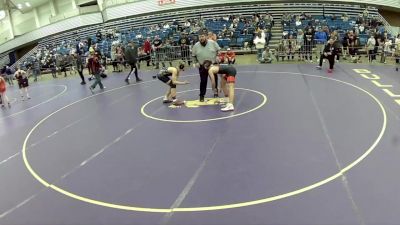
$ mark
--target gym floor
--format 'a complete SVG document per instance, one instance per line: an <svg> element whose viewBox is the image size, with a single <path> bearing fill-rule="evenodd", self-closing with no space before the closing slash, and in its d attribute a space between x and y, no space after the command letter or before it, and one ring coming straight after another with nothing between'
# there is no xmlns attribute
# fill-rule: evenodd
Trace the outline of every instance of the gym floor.
<svg viewBox="0 0 400 225"><path fill-rule="evenodd" d="M153 224L205 225L218 224L237 225L250 224L293 225L302 224L369 225L400 224L400 180L397 175L400 170L400 74L391 66L374 66L355 64L337 64L333 74L326 74L326 68L318 71L313 64L237 65L236 100L234 112L221 112L220 107L213 98L204 104L198 104L199 74L194 68L184 71L180 79L190 81L190 85L178 86L178 98L187 101L187 106L173 107L162 103L162 97L168 86L153 78L151 72L139 72L143 82L126 85L124 79L126 74L114 74L103 80L106 89L102 92L97 88L94 94L76 78L51 80L34 83L30 86L31 100L20 102L17 87L9 89L8 96L14 102L11 109L1 109L0 114L0 225L91 224ZM206 97L213 96L209 89Z"/></svg>

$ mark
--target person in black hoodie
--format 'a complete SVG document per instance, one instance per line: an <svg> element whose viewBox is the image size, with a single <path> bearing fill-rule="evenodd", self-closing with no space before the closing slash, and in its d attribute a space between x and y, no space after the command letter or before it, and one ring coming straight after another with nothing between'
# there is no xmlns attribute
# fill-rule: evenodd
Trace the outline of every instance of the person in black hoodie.
<svg viewBox="0 0 400 225"><path fill-rule="evenodd" d="M314 32L312 28L313 27L308 27L307 31L304 35L304 43L305 55L305 59L310 61L312 64L312 52L314 41Z"/></svg>
<svg viewBox="0 0 400 225"><path fill-rule="evenodd" d="M335 59L335 55L336 55L338 50L336 45L335 44L335 40L332 38L331 38L326 45L324 49L323 53L320 58L319 64L317 67L317 69L322 69L322 65L323 61L324 58L328 59L329 63L329 66L328 73L332 73L332 72L334 65Z"/></svg>
<svg viewBox="0 0 400 225"><path fill-rule="evenodd" d="M136 83L142 81L138 76L137 59L138 61L138 48L133 41L131 42L130 42L125 52L125 57L128 64L130 65L131 69L125 80L126 83L129 84L130 75L131 75L133 70L135 70Z"/></svg>

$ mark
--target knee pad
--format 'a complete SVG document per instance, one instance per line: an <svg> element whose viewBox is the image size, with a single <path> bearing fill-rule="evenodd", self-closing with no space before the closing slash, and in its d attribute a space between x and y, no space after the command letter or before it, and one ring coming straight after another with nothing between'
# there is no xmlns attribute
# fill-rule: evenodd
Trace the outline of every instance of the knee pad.
<svg viewBox="0 0 400 225"><path fill-rule="evenodd" d="M235 83L235 76L228 76L226 77L227 83Z"/></svg>

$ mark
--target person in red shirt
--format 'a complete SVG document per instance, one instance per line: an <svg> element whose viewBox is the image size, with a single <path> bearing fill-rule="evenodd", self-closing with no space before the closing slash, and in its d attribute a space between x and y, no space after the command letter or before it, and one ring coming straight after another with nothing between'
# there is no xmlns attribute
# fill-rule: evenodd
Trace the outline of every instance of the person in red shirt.
<svg viewBox="0 0 400 225"><path fill-rule="evenodd" d="M218 63L223 64L225 63L226 53L224 52L219 52L218 57L217 55L218 61Z"/></svg>
<svg viewBox="0 0 400 225"><path fill-rule="evenodd" d="M0 77L0 96L2 101L1 102L1 107L4 108L6 104L9 108L11 108L11 105L8 98L6 94L6 83L5 79L1 76Z"/></svg>
<svg viewBox="0 0 400 225"><path fill-rule="evenodd" d="M235 62L235 52L233 51L229 48L227 50L226 57L228 61L228 64L234 64Z"/></svg>
<svg viewBox="0 0 400 225"><path fill-rule="evenodd" d="M93 91L96 87L98 83L99 85L101 90L103 90L105 88L102 83L101 80L101 74L103 69L100 63L100 59L98 54L93 52L88 61L88 66L90 69L90 70L95 77L95 81L90 87L91 92L93 93Z"/></svg>
<svg viewBox="0 0 400 225"><path fill-rule="evenodd" d="M148 67L150 66L150 62L151 56L150 58L151 50L151 46L150 37L147 37L146 41L144 43L143 48L144 52L147 56L146 57L147 65Z"/></svg>

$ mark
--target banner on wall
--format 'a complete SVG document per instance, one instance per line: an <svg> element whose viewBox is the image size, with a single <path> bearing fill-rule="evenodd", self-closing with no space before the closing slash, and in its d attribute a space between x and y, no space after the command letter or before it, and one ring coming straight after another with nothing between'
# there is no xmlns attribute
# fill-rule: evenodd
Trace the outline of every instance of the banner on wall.
<svg viewBox="0 0 400 225"><path fill-rule="evenodd" d="M176 2L176 0L157 0L158 4L158 5L163 6L161 5L171 4L175 4Z"/></svg>

